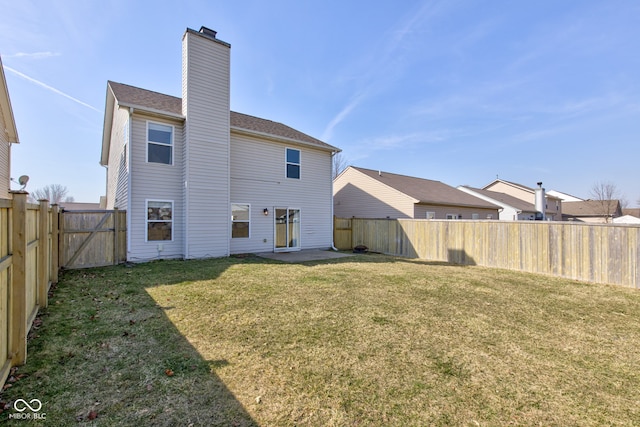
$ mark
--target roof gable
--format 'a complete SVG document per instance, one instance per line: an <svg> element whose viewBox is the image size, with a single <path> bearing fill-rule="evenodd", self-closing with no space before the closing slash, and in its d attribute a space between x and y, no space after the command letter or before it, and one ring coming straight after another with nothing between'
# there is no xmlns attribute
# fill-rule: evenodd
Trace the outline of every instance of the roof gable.
<svg viewBox="0 0 640 427"><path fill-rule="evenodd" d="M507 185L532 194L535 194L536 189L521 184L501 179L497 179L484 186L481 190L487 190L491 191L490 188L499 183L502 183ZM563 200L556 196L549 194L545 191L545 195L548 199L557 200Z"/></svg>
<svg viewBox="0 0 640 427"><path fill-rule="evenodd" d="M413 198L422 204L453 205L493 209L497 209L498 206L438 181L396 174L350 166L350 167L367 176Z"/></svg>
<svg viewBox="0 0 640 427"><path fill-rule="evenodd" d="M14 143L19 143L18 139L17 128L15 122L7 85L1 58L0 59L0 113L2 116L5 128L8 135L9 142Z"/></svg>

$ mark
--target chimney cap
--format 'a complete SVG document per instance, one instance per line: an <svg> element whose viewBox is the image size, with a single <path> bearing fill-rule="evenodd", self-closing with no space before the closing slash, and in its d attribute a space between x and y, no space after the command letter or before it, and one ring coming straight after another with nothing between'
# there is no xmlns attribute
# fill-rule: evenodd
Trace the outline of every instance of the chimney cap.
<svg viewBox="0 0 640 427"><path fill-rule="evenodd" d="M209 36L213 38L216 38L217 32L204 26L201 26L199 33Z"/></svg>

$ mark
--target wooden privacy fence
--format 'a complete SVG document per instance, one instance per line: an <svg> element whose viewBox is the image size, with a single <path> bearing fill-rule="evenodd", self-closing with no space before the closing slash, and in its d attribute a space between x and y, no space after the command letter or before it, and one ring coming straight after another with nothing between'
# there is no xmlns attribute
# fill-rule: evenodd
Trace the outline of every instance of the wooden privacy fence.
<svg viewBox="0 0 640 427"><path fill-rule="evenodd" d="M4 384L12 367L25 364L27 356L27 334L32 326L39 309L46 307L48 303L48 293L52 283L57 283L59 268L80 268L120 263L126 259L126 213L117 211L59 212L56 205L50 206L47 200L34 204L27 203L27 192L13 192L10 200L0 199L0 387Z"/></svg>
<svg viewBox="0 0 640 427"><path fill-rule="evenodd" d="M601 224L585 224L569 222L489 221L385 219L346 219L336 218L334 222L334 244L339 249L350 249L358 245L365 245L371 251L406 257L471 265L477 265L553 275L580 280L621 285L640 289L640 226Z"/></svg>
<svg viewBox="0 0 640 427"><path fill-rule="evenodd" d="M47 201L43 201L39 204L27 204L27 192L14 192L12 200L0 200L0 385L4 384L11 367L24 364L27 356L27 334L39 309L47 306L48 302L47 296L51 283L57 282L58 267L57 258L58 253L57 224L58 213L56 205L50 208Z"/></svg>

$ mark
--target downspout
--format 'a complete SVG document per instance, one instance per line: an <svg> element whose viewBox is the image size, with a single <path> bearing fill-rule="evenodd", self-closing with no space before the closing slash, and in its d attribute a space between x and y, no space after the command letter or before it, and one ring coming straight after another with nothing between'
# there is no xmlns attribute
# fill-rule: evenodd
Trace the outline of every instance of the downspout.
<svg viewBox="0 0 640 427"><path fill-rule="evenodd" d="M126 149L127 167L127 177L128 181L127 190L127 213L126 217L127 233L126 232L127 240L127 261L130 261L131 241L131 234L132 227L131 223L132 219L132 204L131 200L132 194L132 179L131 166L132 162L131 153L131 148L133 132L133 127L132 118L134 111L134 107L129 107L128 132L129 132Z"/></svg>
<svg viewBox="0 0 640 427"><path fill-rule="evenodd" d="M338 152L334 150L331 154L331 160L330 165L331 175L330 173L331 178L330 201L331 220L332 230L332 234L331 249L335 251L339 251L335 246L334 238L335 230L334 204L333 195L333 180L334 182L333 173L333 158Z"/></svg>

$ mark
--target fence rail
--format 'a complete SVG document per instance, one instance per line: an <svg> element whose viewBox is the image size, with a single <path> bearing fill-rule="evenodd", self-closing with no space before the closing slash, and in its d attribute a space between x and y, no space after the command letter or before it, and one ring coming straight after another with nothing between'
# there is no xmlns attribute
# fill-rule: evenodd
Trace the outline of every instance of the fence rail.
<svg viewBox="0 0 640 427"><path fill-rule="evenodd" d="M58 281L59 268L81 268L122 262L126 256L126 211L59 212L56 205L50 206L46 199L35 204L27 203L27 192L12 192L12 200L0 199L0 387L4 384L12 367L24 364L27 358L27 335L39 310L47 307L49 287Z"/></svg>
<svg viewBox="0 0 640 427"><path fill-rule="evenodd" d="M553 275L580 280L621 285L640 289L640 227L608 224L584 224L568 222L492 221L449 221L397 219L347 219L337 218L334 222L334 243L338 249L350 249L358 245L365 245L372 251L401 256L462 264L477 265Z"/></svg>

